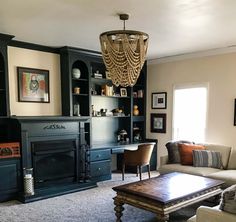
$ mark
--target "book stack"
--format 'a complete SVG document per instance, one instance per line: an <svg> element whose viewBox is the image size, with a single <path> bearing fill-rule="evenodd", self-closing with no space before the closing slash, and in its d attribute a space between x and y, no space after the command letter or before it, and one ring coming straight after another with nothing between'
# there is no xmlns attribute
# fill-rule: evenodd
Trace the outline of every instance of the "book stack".
<svg viewBox="0 0 236 222"><path fill-rule="evenodd" d="M103 85L102 88L102 92L103 92L105 96L113 96L113 90L114 92L113 86Z"/></svg>
<svg viewBox="0 0 236 222"><path fill-rule="evenodd" d="M94 78L101 78L99 79L103 78L102 74L97 71L98 72L94 73Z"/></svg>

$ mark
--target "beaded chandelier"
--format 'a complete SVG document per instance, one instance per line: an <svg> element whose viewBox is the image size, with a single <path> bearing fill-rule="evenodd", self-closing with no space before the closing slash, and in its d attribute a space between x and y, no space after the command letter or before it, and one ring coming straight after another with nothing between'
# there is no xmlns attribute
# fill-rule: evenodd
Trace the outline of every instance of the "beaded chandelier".
<svg viewBox="0 0 236 222"><path fill-rule="evenodd" d="M120 14L120 19L124 21L124 29L105 32L100 34L100 38L101 48L103 59L106 67L110 75L110 77L114 85L119 86L126 87L135 85L145 61L148 45L148 34L138 31L129 30L125 30L125 21L129 19L129 15L125 14Z"/></svg>

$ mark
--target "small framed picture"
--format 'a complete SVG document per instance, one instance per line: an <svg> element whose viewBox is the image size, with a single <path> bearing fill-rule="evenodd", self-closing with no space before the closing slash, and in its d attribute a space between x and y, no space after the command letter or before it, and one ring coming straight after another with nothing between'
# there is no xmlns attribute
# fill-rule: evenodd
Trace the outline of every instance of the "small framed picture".
<svg viewBox="0 0 236 222"><path fill-rule="evenodd" d="M123 97L127 97L127 89L125 88L120 88L120 96Z"/></svg>
<svg viewBox="0 0 236 222"><path fill-rule="evenodd" d="M17 67L18 81L18 101L21 102L33 102L48 103L50 102L49 91L49 70L36 69L32 68L21 67Z"/></svg>
<svg viewBox="0 0 236 222"><path fill-rule="evenodd" d="M158 92L156 93L152 93L152 109L166 109L167 107L167 93L165 92Z"/></svg>
<svg viewBox="0 0 236 222"><path fill-rule="evenodd" d="M158 114L152 113L151 116L151 132L160 133L166 133L166 114L164 113Z"/></svg>
<svg viewBox="0 0 236 222"><path fill-rule="evenodd" d="M106 77L106 79L111 79L110 72L109 71L105 71Z"/></svg>

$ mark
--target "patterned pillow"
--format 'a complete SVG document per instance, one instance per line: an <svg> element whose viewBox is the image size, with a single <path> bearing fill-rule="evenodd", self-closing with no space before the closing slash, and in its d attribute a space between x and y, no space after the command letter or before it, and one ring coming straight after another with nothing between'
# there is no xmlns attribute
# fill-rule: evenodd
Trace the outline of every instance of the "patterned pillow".
<svg viewBox="0 0 236 222"><path fill-rule="evenodd" d="M228 213L236 214L236 185L232 185L232 186L224 190L221 195L221 199L220 206L219 208L223 211L230 212Z"/></svg>
<svg viewBox="0 0 236 222"><path fill-rule="evenodd" d="M193 150L205 150L205 147L201 145L187 144L179 144L179 149L181 164L184 165L193 165Z"/></svg>
<svg viewBox="0 0 236 222"><path fill-rule="evenodd" d="M198 167L209 167L221 169L222 167L221 153L220 152L205 150L193 150L193 166Z"/></svg>
<svg viewBox="0 0 236 222"><path fill-rule="evenodd" d="M179 148L178 150L179 143L193 144L191 143L193 142L187 141L170 141L164 146L166 146L168 153L168 163L174 164L175 163L180 163L180 159Z"/></svg>

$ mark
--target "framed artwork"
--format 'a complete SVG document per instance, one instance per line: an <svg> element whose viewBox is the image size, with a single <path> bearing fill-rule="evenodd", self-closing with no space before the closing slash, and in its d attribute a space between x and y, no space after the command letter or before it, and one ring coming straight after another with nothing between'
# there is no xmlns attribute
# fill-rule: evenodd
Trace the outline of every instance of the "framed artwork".
<svg viewBox="0 0 236 222"><path fill-rule="evenodd" d="M165 92L158 92L156 93L152 93L152 109L166 109L167 107L167 93Z"/></svg>
<svg viewBox="0 0 236 222"><path fill-rule="evenodd" d="M127 97L127 92L126 88L120 88L120 96L123 97Z"/></svg>
<svg viewBox="0 0 236 222"><path fill-rule="evenodd" d="M109 71L105 71L106 77L106 79L111 79L110 72Z"/></svg>
<svg viewBox="0 0 236 222"><path fill-rule="evenodd" d="M49 89L49 71L47 70L37 69L22 67L17 67L18 83L18 101L21 102L33 102L48 103L50 102Z"/></svg>
<svg viewBox="0 0 236 222"><path fill-rule="evenodd" d="M151 132L160 133L166 133L166 115L165 113L157 114L152 113L151 116Z"/></svg>

